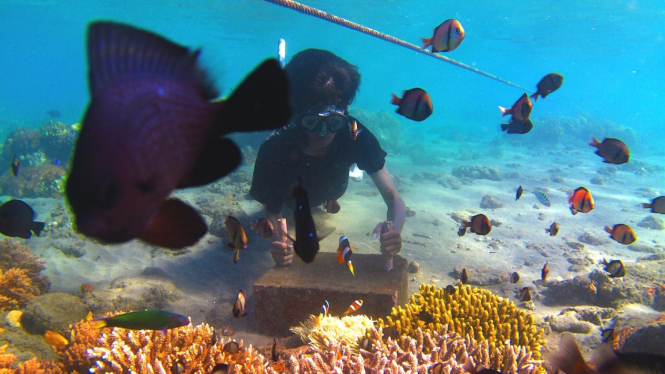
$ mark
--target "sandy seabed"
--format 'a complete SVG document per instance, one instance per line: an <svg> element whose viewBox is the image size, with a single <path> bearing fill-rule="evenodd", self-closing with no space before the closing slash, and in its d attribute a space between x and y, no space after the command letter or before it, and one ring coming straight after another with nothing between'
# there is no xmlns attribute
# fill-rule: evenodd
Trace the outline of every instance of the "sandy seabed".
<svg viewBox="0 0 665 374"><path fill-rule="evenodd" d="M485 287L518 303L516 289L539 282L542 265L549 260L549 280L561 280L588 273L601 265L592 264L575 273L569 270L571 264L563 255L569 248L566 242L579 242L580 236L588 232L600 240L600 245L586 245L582 254L597 262L604 258L621 260L628 264L645 255L609 239L602 227L623 223L630 225L638 235L638 242L662 251L665 232L639 227L638 223L651 214L640 205L663 193L662 174L639 175L619 169L612 181L597 186L589 182L604 165L591 147L570 151L556 148L535 150L506 146L496 149L485 144L449 142L430 146L467 156L447 159L437 165L416 165L405 155L388 155L386 166L395 178L402 197L415 216L408 217L402 233L404 243L401 255L420 264L420 272L410 275L409 293L417 292L421 283L433 283L441 287L458 282L453 271L455 267L477 268L483 266L506 275L506 283ZM79 258L67 257L58 249L48 234L27 241L33 251L46 261L44 274L52 280L51 292L61 291L78 294L81 283L91 283L99 294L140 298L144 288L127 286L142 281L137 277L147 266L163 269L180 298L169 303L168 309L191 316L193 323L210 322L205 319L212 309L217 309L217 320L236 328L236 337L255 344L268 344L273 338L257 335L253 315L252 283L274 264L268 252L269 242L250 231L248 222L241 222L247 231L249 248L241 252L241 261L235 265L232 260L233 252L226 247L226 239L208 234L196 245L180 254L146 245L137 241L115 246L105 246L83 238L57 239L59 245L84 240L85 255ZM339 235L346 235L358 253L379 253L378 241L369 235L377 223L385 219L386 207L366 174L364 182L350 182L346 194L339 200L342 210L334 216L318 211L314 218L336 228L336 232L321 242L322 251L335 252ZM453 168L462 165L492 166L505 175L501 181L475 180L456 189L445 187L433 180L412 179L414 174L425 172L450 176ZM468 216L483 213L496 223L490 234L484 237L469 233L462 238L457 235L459 224L450 216L454 213ZM572 215L566 202L567 192L581 186L588 187L595 201L595 209L588 214ZM51 213L61 201L54 199L25 199L38 213L37 220L49 221ZM230 312L237 292L241 288L247 291L249 317L234 319ZM194 206L205 197L219 198L203 187L177 192L178 196ZM247 199L239 204L253 221L262 216L262 208L257 202ZM547 307L536 294L534 314L538 316L557 315L563 307ZM484 195L490 195L503 202L503 208L483 209L479 206ZM551 207L541 205L533 193L538 188L547 188ZM550 237L545 231L555 220L561 228L557 237ZM515 270L522 276L518 285L507 283L508 275ZM525 190L522 198L515 202L515 191L521 184ZM665 164L663 158L639 159L652 164ZM505 174L519 172L519 177L508 179ZM558 176L563 179L553 183L552 176Z"/></svg>

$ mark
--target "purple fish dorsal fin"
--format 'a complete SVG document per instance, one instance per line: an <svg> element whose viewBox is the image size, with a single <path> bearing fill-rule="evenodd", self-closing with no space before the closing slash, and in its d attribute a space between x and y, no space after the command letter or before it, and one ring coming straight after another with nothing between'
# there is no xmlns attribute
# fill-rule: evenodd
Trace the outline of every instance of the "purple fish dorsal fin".
<svg viewBox="0 0 665 374"><path fill-rule="evenodd" d="M179 77L189 82L196 82L197 88L206 100L219 96L205 75L201 73L196 64L200 49L192 52L187 48L174 43L163 37L151 32L120 23L108 22L94 22L89 26L87 44L90 86L92 94L98 93L110 85L118 85L125 77L130 79L142 76L148 76L158 81L160 77L168 78Z"/></svg>

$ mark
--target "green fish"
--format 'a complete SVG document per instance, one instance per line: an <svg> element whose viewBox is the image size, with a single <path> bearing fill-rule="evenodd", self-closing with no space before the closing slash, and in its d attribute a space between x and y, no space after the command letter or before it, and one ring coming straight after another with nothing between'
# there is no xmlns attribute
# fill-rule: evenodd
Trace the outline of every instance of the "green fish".
<svg viewBox="0 0 665 374"><path fill-rule="evenodd" d="M190 321L188 317L170 311L158 310L148 310L144 311L131 312L110 317L96 319L92 320L97 328L110 327L117 327L135 330L162 330L165 334L167 329L176 328L188 325Z"/></svg>

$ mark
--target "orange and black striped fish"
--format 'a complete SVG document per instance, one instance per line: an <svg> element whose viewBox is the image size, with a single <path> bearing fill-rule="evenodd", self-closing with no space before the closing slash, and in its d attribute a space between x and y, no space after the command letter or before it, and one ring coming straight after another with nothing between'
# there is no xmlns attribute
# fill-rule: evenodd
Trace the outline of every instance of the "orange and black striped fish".
<svg viewBox="0 0 665 374"><path fill-rule="evenodd" d="M363 303L363 300L359 299L357 300L356 300L349 306L348 310L344 313L345 315L348 314L352 313L358 310L362 307Z"/></svg>
<svg viewBox="0 0 665 374"><path fill-rule="evenodd" d="M403 92L403 97L401 98L392 93L391 105L399 105L395 112L401 115L412 120L420 122L428 118L433 112L433 106L429 94L424 90L420 88L413 88Z"/></svg>
<svg viewBox="0 0 665 374"><path fill-rule="evenodd" d="M464 236L468 227L472 230L470 231L479 235L487 235L491 231L492 227L491 223L487 217L483 214L479 214L472 217L470 221L463 220L461 225L458 231L458 236Z"/></svg>
<svg viewBox="0 0 665 374"><path fill-rule="evenodd" d="M460 22L454 19L448 19L434 29L433 36L430 38L421 38L422 44L422 49L426 49L429 45L433 46L431 52L450 52L459 46L465 37L465 32Z"/></svg>
<svg viewBox="0 0 665 374"><path fill-rule="evenodd" d="M353 253L353 249L350 245L348 238L345 236L341 236L339 240L339 245L337 251L338 256L337 259L338 263L345 263L354 276L354 269L352 264L351 257Z"/></svg>
<svg viewBox="0 0 665 374"><path fill-rule="evenodd" d="M530 115L532 108L532 104L525 92L513 105L511 108L506 108L499 106L500 111L502 112L502 116L508 115L512 115L511 122L520 121L524 121L528 119Z"/></svg>
<svg viewBox="0 0 665 374"><path fill-rule="evenodd" d="M19 170L19 163L20 161L17 155L15 154L10 165L11 173L14 177L18 176Z"/></svg>
<svg viewBox="0 0 665 374"><path fill-rule="evenodd" d="M359 130L356 119L351 124L350 122L351 138L352 140L356 140L358 135L359 134L361 130Z"/></svg>
<svg viewBox="0 0 665 374"><path fill-rule="evenodd" d="M328 315L329 311L329 304L327 300L324 300L324 304L322 306L323 316L326 317Z"/></svg>
<svg viewBox="0 0 665 374"><path fill-rule="evenodd" d="M557 222L553 222L550 227L545 229L545 232L550 234L550 236L555 236L558 234L559 230L559 226Z"/></svg>
<svg viewBox="0 0 665 374"><path fill-rule="evenodd" d="M648 209L650 208L652 213L656 213L665 214L665 196L661 196L654 199L653 199L651 203L646 203L642 204L644 208Z"/></svg>
<svg viewBox="0 0 665 374"><path fill-rule="evenodd" d="M537 85L537 92L530 96L536 102L539 96L545 98L549 94L555 91L562 86L564 78L562 75L555 73L550 73L545 76L541 79Z"/></svg>
<svg viewBox="0 0 665 374"><path fill-rule="evenodd" d="M618 224L611 228L606 225L604 229L607 233L611 234L610 237L611 238L619 243L626 245L629 245L635 242L637 239L636 235L630 226L623 224Z"/></svg>
<svg viewBox="0 0 665 374"><path fill-rule="evenodd" d="M628 162L630 157L630 153L626 144L619 139L611 138L605 138L601 144L595 137L594 136L589 144L590 145L597 148L595 153L604 159L603 162L613 164L623 164Z"/></svg>
<svg viewBox="0 0 665 374"><path fill-rule="evenodd" d="M341 209L341 206L337 200L334 200L330 199L332 200L328 200L323 204L323 208L327 211L326 212L330 214L334 214L338 213Z"/></svg>
<svg viewBox="0 0 665 374"><path fill-rule="evenodd" d="M264 238L269 238L273 235L274 229L272 224L269 219L265 218L259 218L256 223L251 222L251 229L256 230L259 235Z"/></svg>
<svg viewBox="0 0 665 374"><path fill-rule="evenodd" d="M546 281L550 270L549 271L549 267L548 260L544 265L541 272L541 277L542 281Z"/></svg>
<svg viewBox="0 0 665 374"><path fill-rule="evenodd" d="M576 215L578 212L587 213L594 209L594 202L592 196L588 190L583 187L578 187L568 198L568 202L570 205L571 214Z"/></svg>

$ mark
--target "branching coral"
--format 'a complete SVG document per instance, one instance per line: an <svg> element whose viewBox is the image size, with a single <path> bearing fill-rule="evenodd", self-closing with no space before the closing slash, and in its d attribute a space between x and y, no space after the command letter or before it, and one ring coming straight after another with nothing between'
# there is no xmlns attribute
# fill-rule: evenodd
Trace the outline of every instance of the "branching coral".
<svg viewBox="0 0 665 374"><path fill-rule="evenodd" d="M500 361L491 359L498 354L498 348L492 348L485 340L479 343L469 336L462 338L444 327L441 332L427 333L423 334L420 328L416 329L416 338L402 336L400 344L390 339L384 343L381 339L382 333L381 329L370 328L369 333L376 342L368 351L360 350L360 355L354 355L350 347L335 340L331 340L326 347L320 348L313 344L305 353L288 357L287 366L293 373L379 373L383 372L398 373L427 373L436 363L442 363L441 373L464 373L462 366L468 356L476 366L481 364L490 368L497 368L505 372L522 374L543 373L542 362L531 358L532 354L524 347L518 348L505 344Z"/></svg>
<svg viewBox="0 0 665 374"><path fill-rule="evenodd" d="M323 349L328 346L331 341L335 340L357 351L358 342L365 334L367 330L373 326L373 321L368 317L363 315L351 316L346 316L342 318L330 316L315 315L311 315L309 319L304 322L298 327L292 328L291 331L299 335L302 341L315 345L318 349Z"/></svg>
<svg viewBox="0 0 665 374"><path fill-rule="evenodd" d="M0 311L12 310L21 308L31 299L39 295L40 293L38 288L33 284L31 279L27 275L26 271L22 269L13 268L6 271L0 270Z"/></svg>
<svg viewBox="0 0 665 374"><path fill-rule="evenodd" d="M12 268L17 268L25 270L26 274L39 289L40 294L47 292L51 283L48 277L39 273L45 269L45 261L41 260L30 251L30 247L20 242L9 239L3 239L0 243L0 270L8 270Z"/></svg>
<svg viewBox="0 0 665 374"><path fill-rule="evenodd" d="M419 294L411 295L411 302L404 307L393 308L391 315L384 320L379 319L378 324L382 327L395 327L400 334L415 337L416 330L420 327L426 332L439 331L445 326L450 326L451 330L463 336L469 335L477 341L487 340L491 348L501 348L507 340L514 346L525 346L533 355L534 359L540 359L540 346L545 343L542 339L542 331L538 329L534 323L533 316L520 310L509 300L497 296L487 290L461 285L451 294L432 285L421 285ZM433 320L428 323L418 316L422 311Z"/></svg>
<svg viewBox="0 0 665 374"><path fill-rule="evenodd" d="M76 373L98 372L102 373L170 373L174 361L179 360L184 363L187 373L209 373L217 363L233 364L235 373L265 373L267 359L251 346L244 347L238 352L233 354L223 351L223 345L229 341L213 339L213 329L205 323L194 327L190 325L181 328L168 330L166 336L159 331L143 330L130 330L118 328L110 329L96 329L91 322L81 321L74 326L71 333L70 346L59 354L61 358L60 365L65 372Z"/></svg>

